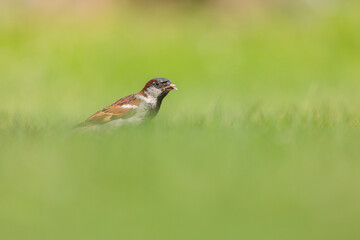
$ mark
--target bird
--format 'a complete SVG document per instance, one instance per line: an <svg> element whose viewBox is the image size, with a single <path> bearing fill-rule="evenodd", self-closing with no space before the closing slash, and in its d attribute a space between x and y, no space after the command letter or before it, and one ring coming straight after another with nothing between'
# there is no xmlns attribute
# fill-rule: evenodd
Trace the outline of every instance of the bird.
<svg viewBox="0 0 360 240"><path fill-rule="evenodd" d="M77 129L87 129L94 130L106 127L118 127L127 124L140 124L148 121L154 118L158 113L163 100L167 96L170 91L177 90L177 87L169 80L165 78L154 78L147 82L141 91L137 93L129 95L118 100L106 107L98 111L83 122L76 126Z"/></svg>

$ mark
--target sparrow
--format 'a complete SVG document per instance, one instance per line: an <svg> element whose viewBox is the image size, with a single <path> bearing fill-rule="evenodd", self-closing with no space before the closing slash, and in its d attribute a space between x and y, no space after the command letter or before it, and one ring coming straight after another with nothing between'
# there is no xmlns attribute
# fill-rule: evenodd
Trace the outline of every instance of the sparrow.
<svg viewBox="0 0 360 240"><path fill-rule="evenodd" d="M122 98L116 101L107 107L104 108L94 114L76 127L78 128L95 129L107 126L117 127L128 123L139 124L154 118L158 113L163 100L171 90L177 90L176 86L169 80L165 78L154 78L146 83L143 89L139 92Z"/></svg>

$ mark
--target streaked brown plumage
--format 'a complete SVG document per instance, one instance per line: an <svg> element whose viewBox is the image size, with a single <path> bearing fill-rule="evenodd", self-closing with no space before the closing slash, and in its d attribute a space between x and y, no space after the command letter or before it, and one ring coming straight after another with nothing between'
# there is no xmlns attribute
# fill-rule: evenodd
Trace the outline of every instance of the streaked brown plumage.
<svg viewBox="0 0 360 240"><path fill-rule="evenodd" d="M102 109L91 116L76 127L83 128L97 128L105 126L119 126L125 123L141 123L147 120L149 120L156 116L160 108L163 99L170 91L178 89L168 79L162 78L157 78L150 80L140 92L122 98L116 101L112 104Z"/></svg>

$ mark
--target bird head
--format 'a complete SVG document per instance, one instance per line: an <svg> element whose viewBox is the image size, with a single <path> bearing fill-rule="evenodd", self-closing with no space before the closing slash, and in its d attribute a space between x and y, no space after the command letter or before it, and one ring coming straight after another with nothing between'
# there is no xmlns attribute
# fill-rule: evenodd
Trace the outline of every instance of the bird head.
<svg viewBox="0 0 360 240"><path fill-rule="evenodd" d="M156 78L151 80L145 85L145 86L142 91L148 95L152 96L153 97L158 98L159 96L163 96L168 94L169 92L173 90L177 90L176 86L169 80L164 78Z"/></svg>

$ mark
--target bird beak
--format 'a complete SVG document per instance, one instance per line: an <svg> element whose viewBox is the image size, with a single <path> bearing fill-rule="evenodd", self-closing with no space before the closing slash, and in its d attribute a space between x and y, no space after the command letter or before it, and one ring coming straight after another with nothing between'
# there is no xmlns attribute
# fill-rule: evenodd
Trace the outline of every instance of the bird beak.
<svg viewBox="0 0 360 240"><path fill-rule="evenodd" d="M174 84L172 84L164 86L163 90L166 91L178 90Z"/></svg>
<svg viewBox="0 0 360 240"><path fill-rule="evenodd" d="M176 86L174 84L170 84L170 86L168 86L172 89L170 90L178 90Z"/></svg>

